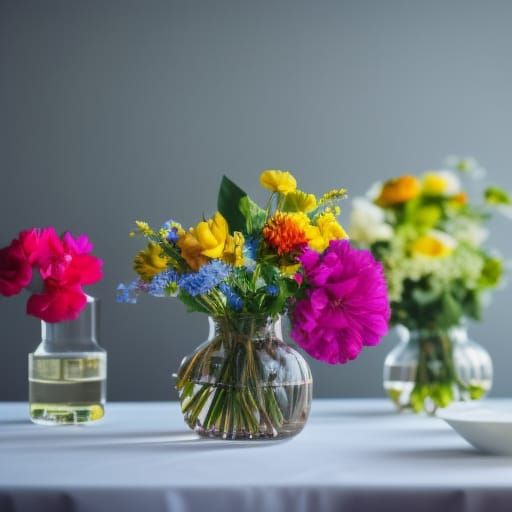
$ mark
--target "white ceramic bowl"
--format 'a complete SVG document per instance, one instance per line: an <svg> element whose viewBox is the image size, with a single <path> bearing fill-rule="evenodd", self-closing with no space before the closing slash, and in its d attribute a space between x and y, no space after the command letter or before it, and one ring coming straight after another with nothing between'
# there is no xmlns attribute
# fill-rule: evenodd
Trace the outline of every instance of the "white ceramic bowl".
<svg viewBox="0 0 512 512"><path fill-rule="evenodd" d="M466 440L477 449L485 453L500 455L512 456L512 402L502 403L489 403L461 402L453 404L446 408L437 411L437 416L445 421Z"/></svg>

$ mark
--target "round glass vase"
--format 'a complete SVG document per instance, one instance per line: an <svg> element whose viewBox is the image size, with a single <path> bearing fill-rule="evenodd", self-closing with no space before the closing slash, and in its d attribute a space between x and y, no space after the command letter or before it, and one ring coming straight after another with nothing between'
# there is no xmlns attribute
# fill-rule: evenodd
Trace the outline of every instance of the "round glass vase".
<svg viewBox="0 0 512 512"><path fill-rule="evenodd" d="M192 429L204 437L234 440L282 439L297 435L303 428L309 415L312 398L312 378L310 369L304 358L295 350L282 341L281 320L258 316L239 316L235 318L209 318L210 330L208 340L202 344L190 355L183 360L178 372L176 385L185 422Z"/></svg>
<svg viewBox="0 0 512 512"><path fill-rule="evenodd" d="M97 343L96 332L98 309L98 300L88 296L86 306L77 320L54 323L41 322L42 341L35 351L29 355L29 395L30 417L33 422L46 425L81 424L97 421L103 417L106 397L106 352Z"/></svg>
<svg viewBox="0 0 512 512"><path fill-rule="evenodd" d="M400 342L387 356L384 363L383 382L387 394L400 410L410 409L416 412L424 411L433 414L438 407L445 407L454 401L476 400L484 397L492 387L493 369L491 358L488 353L482 346L468 338L466 325L461 325L447 329L436 329L410 330L400 325L396 329Z"/></svg>

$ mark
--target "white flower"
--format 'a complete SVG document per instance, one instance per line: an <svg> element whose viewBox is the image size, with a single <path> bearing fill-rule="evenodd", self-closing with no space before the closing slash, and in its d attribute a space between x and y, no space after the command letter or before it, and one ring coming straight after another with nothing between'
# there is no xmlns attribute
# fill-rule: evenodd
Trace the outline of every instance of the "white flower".
<svg viewBox="0 0 512 512"><path fill-rule="evenodd" d="M424 195L449 197L458 194L461 190L461 186L459 178L451 171L429 171L423 174L422 187Z"/></svg>
<svg viewBox="0 0 512 512"><path fill-rule="evenodd" d="M462 157L455 155L448 155L444 161L444 165L448 168L460 172L460 173L470 175L474 179L483 179L487 174L486 169L482 167L476 159L472 157Z"/></svg>
<svg viewBox="0 0 512 512"><path fill-rule="evenodd" d="M460 242L464 242L474 247L480 247L487 238L489 234L488 230L479 223L467 218L461 217L452 219L446 228L449 232L453 233L454 237Z"/></svg>
<svg viewBox="0 0 512 512"><path fill-rule="evenodd" d="M352 212L351 212L349 233L351 239L365 245L369 245L377 241L386 241L391 239L393 234L393 230L391 226L385 222L385 215L382 209L363 198L355 198L352 203Z"/></svg>

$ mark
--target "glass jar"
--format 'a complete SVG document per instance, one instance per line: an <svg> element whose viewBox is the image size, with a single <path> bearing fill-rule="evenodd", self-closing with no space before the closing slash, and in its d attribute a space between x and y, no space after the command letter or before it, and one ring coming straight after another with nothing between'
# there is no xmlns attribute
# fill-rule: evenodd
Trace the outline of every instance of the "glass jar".
<svg viewBox="0 0 512 512"><path fill-rule="evenodd" d="M295 350L282 341L281 320L259 316L238 316L234 318L209 318L210 330L208 340L201 345L189 356L184 359L177 374L177 387L182 411L187 425L203 437L237 440L276 439L291 437L299 433L306 423L310 410L312 395L312 378L309 366L303 357Z"/></svg>
<svg viewBox="0 0 512 512"><path fill-rule="evenodd" d="M29 400L31 420L35 423L47 425L60 424L81 424L95 421L103 418L106 395L106 352L98 345L96 335L98 301L88 296L86 306L77 320L54 323L41 322L42 341L34 353L29 354Z"/></svg>
<svg viewBox="0 0 512 512"><path fill-rule="evenodd" d="M425 411L433 414L438 407L444 407L455 400L476 400L485 396L492 387L493 368L491 359L487 351L477 343L469 339L465 324L448 329L410 330L403 326L395 328L401 342L388 355L385 360L383 377L385 390L399 409L411 409L416 412Z"/></svg>

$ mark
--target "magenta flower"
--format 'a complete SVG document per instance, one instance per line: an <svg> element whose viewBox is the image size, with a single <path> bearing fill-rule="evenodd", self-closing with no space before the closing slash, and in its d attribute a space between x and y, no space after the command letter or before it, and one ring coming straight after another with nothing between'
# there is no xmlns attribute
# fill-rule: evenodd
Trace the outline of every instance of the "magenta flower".
<svg viewBox="0 0 512 512"><path fill-rule="evenodd" d="M369 251L354 249L347 240L333 240L322 255L309 249L299 258L302 263L305 283L308 287L305 298L298 301L291 312L292 326L291 336L301 347L313 357L331 364L342 364L357 358L363 347L377 345L388 330L390 311L386 282L381 264L377 262Z"/></svg>
<svg viewBox="0 0 512 512"><path fill-rule="evenodd" d="M0 249L0 295L7 296L11 296L20 293L22 289L28 285L32 279L32 268L24 251L22 244L19 240L14 239L8 247Z"/></svg>
<svg viewBox="0 0 512 512"><path fill-rule="evenodd" d="M57 322L77 319L86 304L86 296L81 286L93 284L102 278L102 261L90 253L93 247L86 235L81 235L75 238L69 233L59 236L53 227L41 229L34 228L20 232L18 239L13 240L10 246L0 250L0 294L7 296L18 294L23 288L30 286L34 270L39 273L43 286L27 300L27 313L48 322Z"/></svg>

